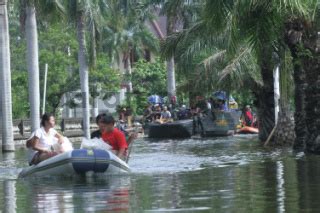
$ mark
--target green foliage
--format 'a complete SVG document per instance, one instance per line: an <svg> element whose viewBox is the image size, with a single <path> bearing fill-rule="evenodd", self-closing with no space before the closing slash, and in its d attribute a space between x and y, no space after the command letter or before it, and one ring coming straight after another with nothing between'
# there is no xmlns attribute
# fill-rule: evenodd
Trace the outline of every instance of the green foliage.
<svg viewBox="0 0 320 213"><path fill-rule="evenodd" d="M25 57L26 51L26 45L25 41L21 36L18 24L11 20L10 34L10 41L11 63L11 69L12 91L12 111L14 119L23 118L27 118L29 114L30 110L28 99L28 76Z"/></svg>
<svg viewBox="0 0 320 213"><path fill-rule="evenodd" d="M28 115L30 110L30 106L28 102L28 92L27 83L28 79L27 72L25 71L13 71L12 74L12 101L13 105L12 110L14 120L15 119L20 119L27 118Z"/></svg>
<svg viewBox="0 0 320 213"><path fill-rule="evenodd" d="M55 113L57 109L60 105L60 101L64 94L70 91L74 91L79 89L79 76L77 70L77 63L76 59L77 53L77 43L75 39L75 34L74 30L69 28L65 28L60 25L56 25L49 28L45 30L41 30L39 33L40 74L40 78L41 82L40 87L41 94L43 94L44 77L45 69L45 64L48 64L47 86L46 103L46 111L53 112ZM70 51L70 55L68 55L68 51Z"/></svg>
<svg viewBox="0 0 320 213"><path fill-rule="evenodd" d="M147 102L147 97L151 95L156 94L162 96L162 97L166 95L166 70L165 63L158 58L153 62L148 62L144 60L140 60L134 64L134 68L131 79L133 86L133 95L136 106L136 113L140 114L143 110Z"/></svg>
<svg viewBox="0 0 320 213"><path fill-rule="evenodd" d="M243 90L236 90L232 92L232 95L234 99L235 99L239 106L239 109L241 109L247 105L254 105L254 96L250 90L246 89L241 89Z"/></svg>
<svg viewBox="0 0 320 213"><path fill-rule="evenodd" d="M89 80L90 94L92 98L101 97L99 98L106 99L110 97L114 94L119 91L122 77L119 70L115 69L114 70L111 66L110 60L106 54L99 54L97 58L96 66L90 70L89 76Z"/></svg>
<svg viewBox="0 0 320 213"><path fill-rule="evenodd" d="M304 45L300 44L298 45L297 46L297 54L298 58L311 58L309 59L313 58L313 55L311 51L303 46Z"/></svg>
<svg viewBox="0 0 320 213"><path fill-rule="evenodd" d="M133 90L134 94L138 94L145 93L148 95L157 94L161 96L165 96L166 94L166 70L165 63L158 58L153 62L148 62L144 60L140 60L134 64L134 70L132 74L132 82L134 86Z"/></svg>
<svg viewBox="0 0 320 213"><path fill-rule="evenodd" d="M148 14L149 16L149 11L142 11L143 7L141 8L142 5L137 2L132 1L128 1L126 6L123 3L123 1L110 1L109 4L108 16L108 20L101 30L101 44L104 52L108 52L109 56L112 60L112 62L117 62L119 63L128 59L133 53L135 57L142 58L144 55L146 49L154 53L159 51L159 40L151 32L145 23L149 19ZM126 65L125 67L127 70L128 68Z"/></svg>

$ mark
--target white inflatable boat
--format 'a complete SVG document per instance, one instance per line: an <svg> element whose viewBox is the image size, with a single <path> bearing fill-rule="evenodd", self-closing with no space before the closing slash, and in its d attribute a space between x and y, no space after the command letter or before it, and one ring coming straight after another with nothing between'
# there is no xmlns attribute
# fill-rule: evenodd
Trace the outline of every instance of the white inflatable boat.
<svg viewBox="0 0 320 213"><path fill-rule="evenodd" d="M22 170L18 177L22 178L26 177L55 176L62 176L85 175L88 173L117 175L118 174L127 173L131 170L128 165L110 151L97 149L74 149L76 150L69 151L56 156L41 162L37 165L33 165Z"/></svg>

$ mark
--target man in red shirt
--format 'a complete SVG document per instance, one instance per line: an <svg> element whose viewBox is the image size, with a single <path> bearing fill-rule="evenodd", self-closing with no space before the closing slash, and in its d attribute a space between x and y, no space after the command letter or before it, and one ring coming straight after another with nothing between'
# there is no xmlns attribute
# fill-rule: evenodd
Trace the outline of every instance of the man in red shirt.
<svg viewBox="0 0 320 213"><path fill-rule="evenodd" d="M100 136L104 142L108 143L112 148L115 153L119 158L124 159L126 158L126 151L128 147L128 143L129 145L135 138L134 134L130 136L127 143L124 133L118 129L114 127L115 121L112 115L104 115L97 119L97 121L99 128Z"/></svg>
<svg viewBox="0 0 320 213"><path fill-rule="evenodd" d="M252 126L253 122L253 117L250 106L248 104L245 109L244 116L246 126Z"/></svg>

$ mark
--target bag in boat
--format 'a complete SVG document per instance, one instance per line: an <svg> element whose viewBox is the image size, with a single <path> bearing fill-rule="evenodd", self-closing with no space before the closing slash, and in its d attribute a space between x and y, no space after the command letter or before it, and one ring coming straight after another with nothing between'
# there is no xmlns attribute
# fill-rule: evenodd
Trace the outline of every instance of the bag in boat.
<svg viewBox="0 0 320 213"><path fill-rule="evenodd" d="M71 143L67 137L63 137L63 142L62 144L58 143L58 139L54 138L54 142L53 143L52 148L54 152L61 153L69 151L72 151L73 149L72 143Z"/></svg>
<svg viewBox="0 0 320 213"><path fill-rule="evenodd" d="M90 139L83 138L82 141L80 149L95 149L108 150L108 151L112 150L112 147L106 143L101 139L96 138Z"/></svg>

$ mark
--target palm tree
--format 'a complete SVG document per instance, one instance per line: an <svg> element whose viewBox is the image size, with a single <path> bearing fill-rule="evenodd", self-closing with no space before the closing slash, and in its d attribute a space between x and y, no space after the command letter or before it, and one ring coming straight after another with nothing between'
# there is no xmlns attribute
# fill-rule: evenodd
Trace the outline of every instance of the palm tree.
<svg viewBox="0 0 320 213"><path fill-rule="evenodd" d="M38 35L37 30L36 11L35 7L34 2L30 1L25 1L26 5L25 9L26 15L25 23L25 27L27 46L27 62L29 82L29 99L30 105L31 127L31 131L34 131L40 127L40 94L39 79L40 81L39 74L39 68L38 45Z"/></svg>
<svg viewBox="0 0 320 213"><path fill-rule="evenodd" d="M72 22L76 24L78 44L79 44L78 57L79 68L81 89L82 97L82 106L83 126L84 136L89 139L90 135L90 109L89 96L90 98L89 89L89 59L88 55L87 46L86 33L88 25L88 21L98 21L98 19L105 16L104 12L107 7L107 1L103 0L85 1L87 0L72 0L64 3L64 8L65 14ZM58 5L63 5L62 3ZM93 35L92 33L88 35ZM94 25L95 27L98 25Z"/></svg>
<svg viewBox="0 0 320 213"><path fill-rule="evenodd" d="M138 9L140 5L135 2L128 2L128 4L124 4L118 1L115 1L109 4L108 16L109 16L107 23L102 33L102 43L104 48L108 53L113 62L117 61L119 63L122 59L126 73L126 82L128 90L131 94L132 90L132 81L131 83L132 65L133 57L143 57L146 50L153 52L157 52L159 48L159 42L146 27L145 22L149 20L148 13L145 13ZM122 58L118 57L122 56Z"/></svg>
<svg viewBox="0 0 320 213"><path fill-rule="evenodd" d="M215 37L223 36L227 38L218 42L226 45L220 51L226 50L226 55L233 56L242 45L244 48L252 51L245 51L236 58L240 59L250 55L245 53L249 53L253 54L259 67L262 84L252 84L252 90L256 96L260 123L260 132L259 136L262 141L266 140L271 131L274 127L274 107L275 107L273 91L273 70L274 66L273 57L274 53L278 51L282 44L281 38L284 20L291 14L303 14L306 1L300 1L296 4L286 1L226 1L221 0L209 1L205 1L204 10L197 23L192 27L194 34L187 31L177 35L171 36L182 41L186 39L182 34L197 38L191 47L196 53L197 47L202 48L209 43L204 43L210 39L217 45ZM230 67L243 67L241 66L226 66L226 70L225 74L230 74L240 69L230 69ZM211 54L205 61L215 61L217 57ZM238 64L239 60L235 60L236 63L232 63L233 65ZM176 43L174 47L179 47ZM176 48L176 52L180 52Z"/></svg>
<svg viewBox="0 0 320 213"><path fill-rule="evenodd" d="M317 1L309 1L304 4L305 13L299 16L293 16L288 18L285 24L285 41L291 52L293 59L295 87L295 106L296 110L295 115L295 120L296 124L295 128L297 137L294 146L295 149L300 151L305 149L310 152L320 153L320 149L318 142L320 138L319 125L319 103L317 98L320 93L318 85L320 77L317 70L320 62L319 55L317 51L319 40L318 36L320 19L319 4Z"/></svg>
<svg viewBox="0 0 320 213"><path fill-rule="evenodd" d="M178 0L174 1L164 0L150 0L149 2L152 6L155 11L160 10L160 14L165 15L167 21L166 26L167 36L171 35L175 32L182 29L190 20L187 19L191 17L195 7L199 1L192 1ZM176 84L175 67L175 63L174 54L169 56L168 56L166 61L167 65L167 87L168 99L171 100L173 99L171 98L176 96ZM165 38L160 38L163 39Z"/></svg>
<svg viewBox="0 0 320 213"><path fill-rule="evenodd" d="M37 24L37 20L36 16L42 13L42 17L47 16L55 12L59 9L60 5L58 1L52 0L41 1L37 0L19 0L20 14L20 18L21 24L25 31L27 47L26 58L27 58L28 78L28 83L29 97L30 107L31 127L31 131L35 131L36 129L40 127L40 105L39 66L39 56Z"/></svg>
<svg viewBox="0 0 320 213"><path fill-rule="evenodd" d="M1 93L0 97L1 99L0 104L1 104L0 108L0 112L2 116L2 151L14 151L15 148L14 145L12 118L11 81L10 59L9 30L8 21L7 4L7 0L0 0L0 49L0 77L1 85L0 83Z"/></svg>

